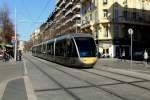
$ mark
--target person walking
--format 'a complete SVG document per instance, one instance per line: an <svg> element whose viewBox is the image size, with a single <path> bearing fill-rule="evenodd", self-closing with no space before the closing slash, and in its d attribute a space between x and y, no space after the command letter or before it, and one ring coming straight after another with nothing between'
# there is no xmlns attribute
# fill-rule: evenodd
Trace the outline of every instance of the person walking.
<svg viewBox="0 0 150 100"><path fill-rule="evenodd" d="M4 51L3 62L6 62L7 60L7 53L5 49Z"/></svg>
<svg viewBox="0 0 150 100"><path fill-rule="evenodd" d="M148 62L148 53L145 49L144 56L145 66L147 66Z"/></svg>
<svg viewBox="0 0 150 100"><path fill-rule="evenodd" d="M123 50L121 57L121 61L125 61L125 50Z"/></svg>

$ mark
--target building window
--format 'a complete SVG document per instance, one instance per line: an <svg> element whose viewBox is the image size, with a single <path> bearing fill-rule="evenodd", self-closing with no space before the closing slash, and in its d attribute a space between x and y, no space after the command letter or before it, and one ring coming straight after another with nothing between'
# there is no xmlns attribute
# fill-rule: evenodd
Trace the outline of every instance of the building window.
<svg viewBox="0 0 150 100"><path fill-rule="evenodd" d="M103 10L104 14L104 18L107 18L108 16L108 10L106 9Z"/></svg>
<svg viewBox="0 0 150 100"><path fill-rule="evenodd" d="M108 2L108 0L103 0L103 4L107 4Z"/></svg>
<svg viewBox="0 0 150 100"><path fill-rule="evenodd" d="M114 9L114 19L117 20L118 20L118 8L116 6Z"/></svg>
<svg viewBox="0 0 150 100"><path fill-rule="evenodd" d="M119 38L119 26L118 25L114 25L114 36L115 38Z"/></svg>
<svg viewBox="0 0 150 100"><path fill-rule="evenodd" d="M124 10L126 11L123 11L123 15L126 20L128 19L128 11Z"/></svg>
<svg viewBox="0 0 150 100"><path fill-rule="evenodd" d="M133 19L134 20L136 20L137 16L137 13L135 12L132 13Z"/></svg>
<svg viewBox="0 0 150 100"><path fill-rule="evenodd" d="M108 26L104 26L104 37L108 37L108 31L109 33L108 29Z"/></svg>

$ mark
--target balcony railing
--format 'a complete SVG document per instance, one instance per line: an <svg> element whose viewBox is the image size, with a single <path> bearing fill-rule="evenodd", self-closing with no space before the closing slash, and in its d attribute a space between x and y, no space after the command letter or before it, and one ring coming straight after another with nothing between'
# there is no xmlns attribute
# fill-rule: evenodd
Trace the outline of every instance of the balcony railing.
<svg viewBox="0 0 150 100"><path fill-rule="evenodd" d="M80 3L78 3L74 5L72 9L74 11L79 10L79 12L81 7Z"/></svg>
<svg viewBox="0 0 150 100"><path fill-rule="evenodd" d="M73 27L81 27L81 20L73 20L74 24Z"/></svg>
<svg viewBox="0 0 150 100"><path fill-rule="evenodd" d="M63 8L65 4L65 1L63 0L60 5L60 6L58 7Z"/></svg>
<svg viewBox="0 0 150 100"><path fill-rule="evenodd" d="M68 10L65 14L65 16L67 16L71 14L72 14L72 9Z"/></svg>
<svg viewBox="0 0 150 100"><path fill-rule="evenodd" d="M71 7L73 5L72 1L71 1L67 3L65 7L66 9Z"/></svg>
<svg viewBox="0 0 150 100"><path fill-rule="evenodd" d="M74 16L73 14L72 20L81 18L81 15L79 14L75 14Z"/></svg>
<svg viewBox="0 0 150 100"><path fill-rule="evenodd" d="M130 17L125 17L121 16L123 17L119 17L117 21L120 22L128 23L137 24L146 24L144 25L149 24L150 24L150 19L149 19L145 17L145 18L138 16L136 18ZM115 21L115 20L114 19L114 21Z"/></svg>
<svg viewBox="0 0 150 100"><path fill-rule="evenodd" d="M66 24L72 21L71 17L70 18L66 18L68 19L65 21L65 25Z"/></svg>

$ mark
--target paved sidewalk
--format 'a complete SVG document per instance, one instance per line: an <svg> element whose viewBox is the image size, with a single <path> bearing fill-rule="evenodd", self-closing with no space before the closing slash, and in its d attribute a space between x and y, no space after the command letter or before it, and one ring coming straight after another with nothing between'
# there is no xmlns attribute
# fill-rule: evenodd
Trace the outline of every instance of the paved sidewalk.
<svg viewBox="0 0 150 100"><path fill-rule="evenodd" d="M148 74L150 74L150 63L146 65L144 62L145 61L132 61L132 67L131 65L131 61L129 60L121 61L120 59L114 58L100 58L100 60L99 58L95 67L100 67L98 66L105 67L109 67L119 69L129 70L138 72Z"/></svg>
<svg viewBox="0 0 150 100"><path fill-rule="evenodd" d="M3 95L2 100L27 100L27 95L25 86L24 79L22 78L14 80L12 80L12 81L8 83L6 87Z"/></svg>
<svg viewBox="0 0 150 100"><path fill-rule="evenodd" d="M24 75L23 74L23 62L16 62L16 63L12 61L8 61L6 62L0 61L0 83L4 80L10 79L16 77Z"/></svg>
<svg viewBox="0 0 150 100"><path fill-rule="evenodd" d="M25 84L23 76L23 62L16 62L16 63L12 61L8 61L6 62L0 61L0 100L28 100L27 98L26 87L25 89Z"/></svg>

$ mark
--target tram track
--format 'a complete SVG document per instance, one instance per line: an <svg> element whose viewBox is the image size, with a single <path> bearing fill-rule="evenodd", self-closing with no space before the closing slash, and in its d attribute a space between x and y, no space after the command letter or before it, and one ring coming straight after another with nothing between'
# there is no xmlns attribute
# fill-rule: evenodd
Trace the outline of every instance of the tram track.
<svg viewBox="0 0 150 100"><path fill-rule="evenodd" d="M136 77L129 75L127 75L119 73L106 70L98 68L93 68L97 70L106 72L111 73L118 75L121 75L134 78L136 79L140 79L144 81L139 81L131 82L127 82L127 84L134 85L134 86L142 88L150 91L150 88L145 88L145 87L134 84L134 83L143 82L150 82L150 80L149 80L142 78Z"/></svg>
<svg viewBox="0 0 150 100"><path fill-rule="evenodd" d="M92 74L93 74L104 77L114 80L119 81L123 84L128 84L136 87L150 91L150 89L145 87L134 84L134 83L143 82L150 82L149 80L145 80L137 81L130 82L126 82L113 78L103 75L97 74L93 72L85 71L87 70L81 70ZM138 77L137 79L139 79Z"/></svg>
<svg viewBox="0 0 150 100"><path fill-rule="evenodd" d="M96 85L88 81L73 75L61 69L55 67L51 67L52 68L56 70L60 71L72 77L85 82L89 84L90 84L90 86L86 86L74 87L68 88L62 87L65 89L69 91L68 89L84 88L89 87L94 87L102 90L121 99L126 100L130 100L126 98L110 91L110 90L103 88L102 86L114 85L121 84L128 84L136 87L150 91L150 89L148 88L133 84L135 83L142 82L149 82L150 80L146 80L146 79L139 78L132 76L121 74L109 71L101 70L96 68L96 70L104 71L107 72L119 75L123 75L124 76L133 78L138 79L140 79L140 81L136 81L128 82L123 81L113 78L103 75L97 74L93 72L90 72L84 69L76 69L78 70L89 73L95 75L111 79L117 81L121 82L119 83L108 84ZM50 67L49 65L49 64L45 62L40 59L38 59L39 61L43 63L48 67ZM56 81L55 79L54 83ZM46 73L45 71L44 73Z"/></svg>
<svg viewBox="0 0 150 100"><path fill-rule="evenodd" d="M72 77L85 82L91 85L92 86L84 86L86 87L82 86L78 87L66 88L64 89L70 89L81 88L90 87L94 87L104 91L110 94L119 98L123 100L130 100L117 94L110 91L110 90L100 87L102 86L111 85L124 84L122 83L109 84L97 85L96 85L86 80L80 78L71 74L60 69L55 67L56 68L52 67L50 67L56 70L60 71ZM48 68L49 66L50 65L44 62L39 59L38 60L42 63L44 63Z"/></svg>
<svg viewBox="0 0 150 100"><path fill-rule="evenodd" d="M61 84L51 76L42 69L36 64L32 61L26 57L27 60L31 63L40 71L50 79L54 82L60 87L61 87L61 89L68 93L70 95L77 100L80 100L80 98L78 97L73 93L67 89ZM49 90L48 88L47 90ZM41 89L41 91L42 91L42 90ZM44 90L43 89L43 91L44 91Z"/></svg>
<svg viewBox="0 0 150 100"><path fill-rule="evenodd" d="M106 70L99 68L93 68L97 70L106 72L114 74L119 75L125 76L137 79L145 80L146 81L150 81L150 80L142 78L136 77L129 75L127 75L119 73Z"/></svg>

